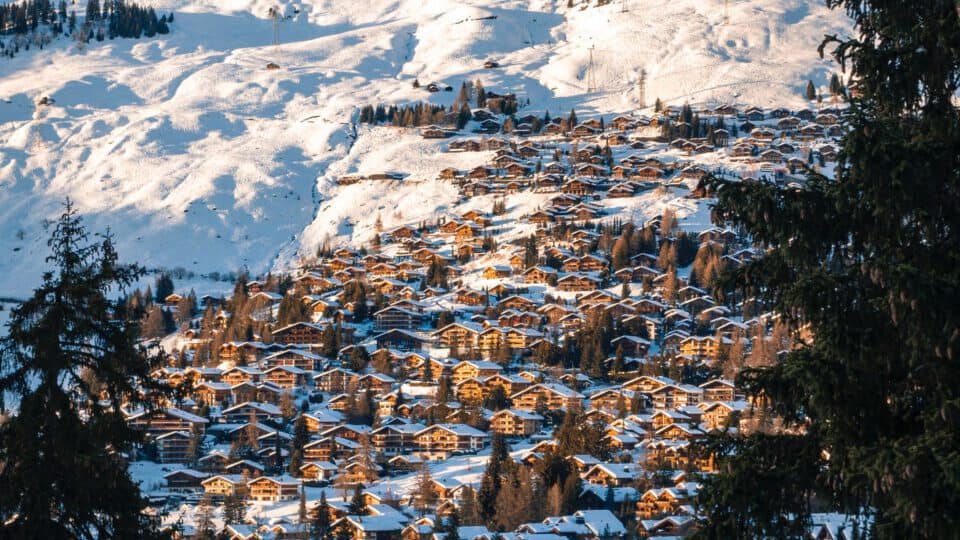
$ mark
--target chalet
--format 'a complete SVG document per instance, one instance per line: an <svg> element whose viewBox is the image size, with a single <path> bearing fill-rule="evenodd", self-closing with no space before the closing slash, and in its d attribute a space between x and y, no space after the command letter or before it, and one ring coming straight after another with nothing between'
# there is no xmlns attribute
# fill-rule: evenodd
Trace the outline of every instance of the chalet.
<svg viewBox="0 0 960 540"><path fill-rule="evenodd" d="M451 137L456 134L456 131L436 126L428 126L421 129L420 132L421 136L426 139L442 139Z"/></svg>
<svg viewBox="0 0 960 540"><path fill-rule="evenodd" d="M705 434L698 429L683 423L672 423L654 432L654 439L675 440L684 440L688 441L702 438Z"/></svg>
<svg viewBox="0 0 960 540"><path fill-rule="evenodd" d="M251 402L245 402L233 406L222 411L222 415L229 423L243 423L248 421L251 417L255 417L258 422L262 422L279 419L283 416L279 407L269 403Z"/></svg>
<svg viewBox="0 0 960 540"><path fill-rule="evenodd" d="M165 433L178 431L190 433L195 425L204 430L209 422L207 419L176 408L170 407L146 412L141 412L129 415L126 420L130 427L144 432L151 436L157 436Z"/></svg>
<svg viewBox="0 0 960 540"><path fill-rule="evenodd" d="M668 377L654 377L645 375L630 380L622 384L620 388L637 392L650 393L662 387L676 383Z"/></svg>
<svg viewBox="0 0 960 540"><path fill-rule="evenodd" d="M539 431L543 424L544 418L540 415L531 411L516 409L504 409L494 414L490 424L490 429L494 432L509 436L527 437Z"/></svg>
<svg viewBox="0 0 960 540"><path fill-rule="evenodd" d="M290 476L283 475L275 477L264 476L251 480L247 483L248 496L251 500L260 501L275 502L294 499L298 496L301 482L297 479Z"/></svg>
<svg viewBox="0 0 960 540"><path fill-rule="evenodd" d="M633 398L633 391L612 388L608 388L595 393L589 396L590 406L595 409L605 409L609 411L616 411L629 406Z"/></svg>
<svg viewBox="0 0 960 540"><path fill-rule="evenodd" d="M164 475L168 490L174 492L194 492L202 489L202 481L206 479L210 476L208 473L191 469L180 469L168 473Z"/></svg>
<svg viewBox="0 0 960 540"><path fill-rule="evenodd" d="M491 376L501 373L503 369L499 364L487 361L464 361L455 365L451 370L451 382L455 385L459 384L467 379Z"/></svg>
<svg viewBox="0 0 960 540"><path fill-rule="evenodd" d="M546 284L553 280L557 276L557 272L554 268L539 266L534 266L523 272L523 278L526 283L542 284Z"/></svg>
<svg viewBox="0 0 960 540"><path fill-rule="evenodd" d="M452 323L434 332L433 335L442 345L452 348L464 348L471 347L476 345L477 337L483 328L474 323L462 322L464 323Z"/></svg>
<svg viewBox="0 0 960 540"><path fill-rule="evenodd" d="M539 210L532 213L527 216L528 221L542 227L544 227L556 220L555 214L551 212L543 210Z"/></svg>
<svg viewBox="0 0 960 540"><path fill-rule="evenodd" d="M598 127L594 127L585 123L581 123L574 127L572 131L571 130L571 135L575 137L587 137L592 136L597 134L601 131Z"/></svg>
<svg viewBox="0 0 960 540"><path fill-rule="evenodd" d="M578 410L582 409L583 395L563 385L554 383L538 383L511 395L511 400L517 409L532 411L537 411L544 407L548 410L555 409L561 409Z"/></svg>
<svg viewBox="0 0 960 540"><path fill-rule="evenodd" d="M636 336L628 335L624 335L611 340L611 344L617 349L622 350L625 355L642 357L646 355L651 343L647 340Z"/></svg>
<svg viewBox="0 0 960 540"><path fill-rule="evenodd" d="M560 123L548 123L541 132L541 134L546 135L557 136L561 136L565 135L563 127Z"/></svg>
<svg viewBox="0 0 960 540"><path fill-rule="evenodd" d="M764 151L759 154L759 159L761 162L772 163L781 163L783 160L783 154L779 150L773 149L769 149Z"/></svg>
<svg viewBox="0 0 960 540"><path fill-rule="evenodd" d="M380 331L394 329L403 329L410 330L418 328L423 324L424 316L422 312L393 305L391 305L374 313L375 324L375 328Z"/></svg>
<svg viewBox="0 0 960 540"><path fill-rule="evenodd" d="M735 398L735 390L733 382L725 379L713 379L700 385L704 392L704 401L733 401Z"/></svg>
<svg viewBox="0 0 960 540"><path fill-rule="evenodd" d="M640 477L643 472L642 468L634 464L629 463L625 464L621 463L597 463L587 470L582 476L585 481L591 484L607 486L608 487L621 487L631 485Z"/></svg>
<svg viewBox="0 0 960 540"><path fill-rule="evenodd" d="M702 400L703 396L703 390L696 386L685 384L668 384L649 392L654 407L661 409L670 409L699 404Z"/></svg>
<svg viewBox="0 0 960 540"><path fill-rule="evenodd" d="M369 373L362 376L357 379L357 385L358 389L373 391L375 393L382 393L390 390L396 381L394 378L382 373Z"/></svg>
<svg viewBox="0 0 960 540"><path fill-rule="evenodd" d="M319 390L331 393L341 393L347 391L351 386L355 386L356 380L360 377L354 372L340 368L333 368L313 376L314 385Z"/></svg>
<svg viewBox="0 0 960 540"><path fill-rule="evenodd" d="M446 453L475 451L483 448L490 437L487 433L463 424L435 424L418 432L415 437L416 443L421 450L433 453Z"/></svg>
<svg viewBox="0 0 960 540"><path fill-rule="evenodd" d="M589 291L598 289L601 283L599 279L587 274L575 273L571 273L557 279L557 286L559 290L568 292L581 291Z"/></svg>
<svg viewBox="0 0 960 540"><path fill-rule="evenodd" d="M302 349L291 348L275 353L264 358L262 363L268 368L280 366L286 366L295 367L301 370L310 371L317 369L325 359L321 356Z"/></svg>
<svg viewBox="0 0 960 540"><path fill-rule="evenodd" d="M689 515L672 515L659 519L641 520L638 526L638 533L641 537L674 538L682 538L690 535L694 530L696 526L696 518Z"/></svg>
<svg viewBox="0 0 960 540"><path fill-rule="evenodd" d="M317 433L324 432L343 423L344 419L343 415L335 411L322 409L317 411L302 413L309 433Z"/></svg>
<svg viewBox="0 0 960 540"><path fill-rule="evenodd" d="M726 338L718 338L714 336L690 336L680 342L680 346L679 350L680 354L698 357L703 357L715 361L719 360L722 355L729 348L730 340Z"/></svg>
<svg viewBox="0 0 960 540"><path fill-rule="evenodd" d="M405 526L405 522L394 515L367 515L363 516L346 515L333 523L332 526L340 537L340 531L344 531L343 536L352 540L401 540L401 533Z"/></svg>
<svg viewBox="0 0 960 540"><path fill-rule="evenodd" d="M285 389L293 389L305 385L309 376L309 372L291 365L279 365L264 371L265 380Z"/></svg>
<svg viewBox="0 0 960 540"><path fill-rule="evenodd" d="M323 342L323 333L324 329L321 325L305 322L298 322L276 329L271 332L275 341L286 344L319 344Z"/></svg>
<svg viewBox="0 0 960 540"><path fill-rule="evenodd" d="M189 450L193 438L189 432L179 431L170 431L156 437L155 442L157 449L158 459L160 463L186 463L191 461Z"/></svg>
<svg viewBox="0 0 960 540"><path fill-rule="evenodd" d="M729 426L736 427L740 415L750 407L748 401L716 401L712 402L703 402L698 405L703 411L702 420L701 422L703 427L709 430L722 430Z"/></svg>
<svg viewBox="0 0 960 540"><path fill-rule="evenodd" d="M258 361L268 348L266 344L259 342L252 342L246 341L242 342L234 341L221 344L219 351L219 357L221 360L238 363L252 363Z"/></svg>
<svg viewBox="0 0 960 540"><path fill-rule="evenodd" d="M607 197L614 198L618 198L633 197L636 193L636 187L634 184L627 182L623 182L615 185L608 190Z"/></svg>
<svg viewBox="0 0 960 540"><path fill-rule="evenodd" d="M379 427L371 432L370 441L373 447L379 452L386 456L391 456L400 455L417 449L417 444L416 435L426 427L421 424L390 424Z"/></svg>
<svg viewBox="0 0 960 540"><path fill-rule="evenodd" d="M487 300L487 295L481 291L465 288L460 288L455 293L455 297L457 302L462 304L476 306L483 305Z"/></svg>
<svg viewBox="0 0 960 540"><path fill-rule="evenodd" d="M653 518L663 517L672 514L678 513L681 505L691 504L693 496L696 492L694 488L693 494L684 489L668 488L655 488L649 489L641 496L636 505L636 515L639 520L650 520Z"/></svg>
<svg viewBox="0 0 960 540"><path fill-rule="evenodd" d="M509 277L512 273L512 269L508 266L492 265L486 267L481 275L486 279L496 279Z"/></svg>
<svg viewBox="0 0 960 540"><path fill-rule="evenodd" d="M374 336L378 348L390 347L402 350L413 350L422 349L430 340L414 332L402 329L395 328Z"/></svg>
<svg viewBox="0 0 960 540"><path fill-rule="evenodd" d="M730 155L733 157L751 157L755 151L755 147L750 144L745 143L741 144L734 145L730 150Z"/></svg>
<svg viewBox="0 0 960 540"><path fill-rule="evenodd" d="M594 193L596 190L596 186L594 183L582 178L575 178L562 185L560 191L566 194L582 196Z"/></svg>
<svg viewBox="0 0 960 540"><path fill-rule="evenodd" d="M219 475L213 476L201 481L201 486L205 494L213 496L223 497L237 494L244 495L247 493L247 480L243 478L241 474L233 474L229 475Z"/></svg>
<svg viewBox="0 0 960 540"><path fill-rule="evenodd" d="M219 382L203 382L196 386L193 392L194 399L199 403L210 405L218 405L228 401L233 397L232 388L230 384Z"/></svg>

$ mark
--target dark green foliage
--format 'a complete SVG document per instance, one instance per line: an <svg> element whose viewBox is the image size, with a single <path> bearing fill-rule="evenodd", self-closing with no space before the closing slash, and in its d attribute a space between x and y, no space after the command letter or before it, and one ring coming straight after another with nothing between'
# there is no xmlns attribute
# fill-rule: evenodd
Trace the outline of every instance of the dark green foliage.
<svg viewBox="0 0 960 540"><path fill-rule="evenodd" d="M447 276L447 267L437 259L434 259L428 268L425 283L427 287L436 287L444 289L448 289Z"/></svg>
<svg viewBox="0 0 960 540"><path fill-rule="evenodd" d="M805 529L819 463L819 448L806 437L755 435L740 443L718 438L703 449L704 453L711 452L721 455L734 451L738 453L738 459L728 461L721 474L707 480L709 488L698 499L699 506L709 514L712 521L704 534L704 538L759 538L777 530L777 537L800 537ZM732 500L745 500L744 504L730 505ZM766 493L766 497L754 497L754 493Z"/></svg>
<svg viewBox="0 0 960 540"><path fill-rule="evenodd" d="M452 108L448 111L445 106L420 102L410 105L399 106L394 105L388 106L382 104L362 106L359 112L358 119L359 123L376 124L390 124L396 127L415 127L431 125L439 125L450 124L447 120L448 113L452 113L454 122L460 127L460 121L464 124L472 118L469 107Z"/></svg>
<svg viewBox="0 0 960 540"><path fill-rule="evenodd" d="M561 425L556 432L557 448L557 454L564 456L579 454L589 454L601 460L609 459L611 454L609 445L605 438L604 425L599 422L584 422L576 411L567 411Z"/></svg>
<svg viewBox="0 0 960 540"><path fill-rule="evenodd" d="M860 30L854 39L828 38L824 45L835 45L834 56L848 70L855 85L844 120L849 129L843 141L835 181L813 176L803 188L779 188L766 183L715 183L720 197L715 213L721 221L740 226L769 253L723 280L773 305L793 326L807 325L815 339L774 366L743 372L738 380L749 393L766 395L772 411L799 435L777 430L732 441L719 463L723 475L707 483L703 492L707 515L704 532L707 537L789 536L795 525L781 516L806 514L810 492L823 507L871 515L877 538L956 538L960 522L954 509L960 507L960 328L960 211L960 120L952 102L960 79L960 23L954 3L929 0L913 2L871 2L859 0L828 0L829 6L845 8Z"/></svg>
<svg viewBox="0 0 960 540"><path fill-rule="evenodd" d="M364 502L363 491L363 485L359 483L354 487L354 491L348 506L348 513L352 515L366 515L366 503Z"/></svg>
<svg viewBox="0 0 960 540"><path fill-rule="evenodd" d="M843 91L843 86L839 79L838 75L836 73L832 73L830 81L830 90L831 94L835 96L839 96Z"/></svg>
<svg viewBox="0 0 960 540"><path fill-rule="evenodd" d="M312 540L329 540L331 536L331 524L329 510L329 506L326 497L326 491L321 491L321 496L318 504L314 510L315 514L311 523L310 536Z"/></svg>
<svg viewBox="0 0 960 540"><path fill-rule="evenodd" d="M226 524L236 524L244 522L246 511L246 507L242 496L235 494L225 496L223 508L223 519Z"/></svg>
<svg viewBox="0 0 960 540"><path fill-rule="evenodd" d="M503 387L498 385L493 388L493 389L484 400L483 404L484 408L496 411L507 408L508 406L508 401L506 393Z"/></svg>
<svg viewBox="0 0 960 540"><path fill-rule="evenodd" d="M496 503L502 483L502 476L509 465L509 449L502 434L494 433L492 439L491 455L481 481L481 485L477 495L478 512L482 520L487 521L493 518L496 512Z"/></svg>
<svg viewBox="0 0 960 540"><path fill-rule="evenodd" d="M17 399L19 406L0 427L0 483L0 520L5 538L148 538L156 536L155 523L143 513L145 503L116 452L128 451L141 435L127 426L121 404L135 408L149 405L148 399L170 391L148 375L163 359L158 355L152 356L138 344L139 328L128 320L123 301L110 299L133 285L144 273L139 267L120 264L109 235L92 240L69 201L62 216L54 224L48 244L52 253L46 260L52 267L32 296L11 312L8 336L3 339L0 360L0 394ZM96 385L80 376L83 369L95 374ZM100 391L104 392L110 401L102 401Z"/></svg>
<svg viewBox="0 0 960 540"><path fill-rule="evenodd" d="M165 301L166 297L173 293L175 289L173 281L169 273L163 272L156 279L154 287L155 293L155 301L162 304Z"/></svg>
<svg viewBox="0 0 960 540"><path fill-rule="evenodd" d="M532 235L523 240L524 256L524 267L529 268L537 265L539 260L538 247L536 236Z"/></svg>
<svg viewBox="0 0 960 540"><path fill-rule="evenodd" d="M369 317L369 307L367 304L367 292L365 284L358 280L353 280L344 285L343 296L344 303L353 303L353 318L354 322L363 322Z"/></svg>
<svg viewBox="0 0 960 540"><path fill-rule="evenodd" d="M817 96L816 89L812 81L808 81L805 90L805 97L811 101L815 100Z"/></svg>
<svg viewBox="0 0 960 540"><path fill-rule="evenodd" d="M297 295L291 294L285 294L282 299L278 308L277 319L277 327L281 327L298 322L308 321L309 317L309 310L307 305L299 299Z"/></svg>

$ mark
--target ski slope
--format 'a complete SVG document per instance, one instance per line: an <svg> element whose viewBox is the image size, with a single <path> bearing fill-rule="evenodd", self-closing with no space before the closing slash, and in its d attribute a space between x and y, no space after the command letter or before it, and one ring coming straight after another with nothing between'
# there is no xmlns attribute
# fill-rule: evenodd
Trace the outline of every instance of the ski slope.
<svg viewBox="0 0 960 540"><path fill-rule="evenodd" d="M520 112L565 114L575 106L579 117L637 111L639 72L646 70L646 104L659 97L668 103L739 104L805 106L801 94L808 78L824 89L834 66L818 57L815 49L824 34L848 32L846 17L817 3L798 0L731 0L725 12L723 0L616 0L603 7L567 7L567 0L304 0L155 0L159 12L175 11L171 34L153 39L92 42L81 48L64 37L43 50L22 51L13 59L0 59L0 254L0 297L22 297L38 280L46 254L44 221L57 215L64 197L73 199L94 230L111 229L125 258L153 268L182 267L199 275L248 268L253 274L292 267L324 241L359 244L368 241L378 214L386 227L415 222L463 207L453 186L434 180L440 168L477 166L487 155L441 155L441 143L424 141L412 133L353 125L358 107L367 103L452 102L456 92L431 94L411 86L414 79L459 87L461 81L481 79L487 89L513 92L531 105ZM339 187L332 181L343 173L403 170L411 181ZM281 45L273 46L273 24L266 12L277 4L286 16L279 24ZM519 196L516 214L540 202ZM501 63L499 70L482 69L488 58ZM34 105L44 96L54 99L52 106ZM280 70L265 70L267 62L278 63Z"/></svg>

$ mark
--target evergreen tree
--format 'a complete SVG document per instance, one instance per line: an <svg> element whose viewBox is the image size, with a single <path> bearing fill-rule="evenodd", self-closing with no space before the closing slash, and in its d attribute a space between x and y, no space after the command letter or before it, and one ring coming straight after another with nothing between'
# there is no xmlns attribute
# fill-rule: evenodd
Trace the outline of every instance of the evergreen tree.
<svg viewBox="0 0 960 540"><path fill-rule="evenodd" d="M841 83L837 74L833 73L830 79L830 91L833 96L838 96L843 92L843 87Z"/></svg>
<svg viewBox="0 0 960 540"><path fill-rule="evenodd" d="M359 515L361 516L366 514L366 504L363 495L363 483L357 483L354 488L354 491L348 506L348 513L352 515Z"/></svg>
<svg viewBox="0 0 960 540"><path fill-rule="evenodd" d="M460 505L460 514L462 517L462 521L465 526L481 525L481 520L479 512L476 493L472 487L466 486L462 491Z"/></svg>
<svg viewBox="0 0 960 540"><path fill-rule="evenodd" d="M199 459L205 452L205 441L204 428L199 424L191 424L190 440L186 451L188 462L192 467L196 467Z"/></svg>
<svg viewBox="0 0 960 540"><path fill-rule="evenodd" d="M325 490L321 492L320 501L314 511L315 513L311 526L310 534L312 540L329 540L331 536L330 508L326 498L326 492Z"/></svg>
<svg viewBox="0 0 960 540"><path fill-rule="evenodd" d="M155 290L155 301L161 304L165 301L166 297L174 293L174 284L172 278L169 273L163 272L156 279L154 288Z"/></svg>
<svg viewBox="0 0 960 540"><path fill-rule="evenodd" d="M524 240L524 264L526 268L529 268L537 265L539 261L538 248L537 240L535 235L531 235Z"/></svg>
<svg viewBox="0 0 960 540"><path fill-rule="evenodd" d="M905 3L861 0L829 0L828 6L845 8L858 29L846 42L830 36L821 47L836 44L833 54L840 64L851 68L857 91L843 117L848 126L834 180L812 175L803 188L780 188L768 183L750 182L734 185L717 181L717 219L740 227L765 249L765 256L738 269L723 281L770 304L792 328L807 327L815 338L784 355L772 366L744 369L737 384L753 396L762 395L782 427L717 441L710 449L718 454L720 475L707 481L700 495L705 537L784 537L804 535L813 501L822 509L868 515L874 538L956 538L959 518L949 509L960 507L960 455L956 451L960 433L960 328L960 215L956 203L960 190L960 119L952 101L960 80L960 23L954 4L928 0Z"/></svg>
<svg viewBox="0 0 960 540"><path fill-rule="evenodd" d="M226 524L237 524L241 523L245 520L246 508L242 495L235 493L231 493L224 498L223 513L223 519Z"/></svg>
<svg viewBox="0 0 960 540"><path fill-rule="evenodd" d="M432 477L428 467L426 464L421 466L417 476L414 498L415 498L415 506L419 514L423 515L437 503L438 495L434 486Z"/></svg>
<svg viewBox="0 0 960 540"><path fill-rule="evenodd" d="M307 500L304 486L302 484L299 493L298 516L298 522L303 525L308 524Z"/></svg>
<svg viewBox="0 0 960 540"><path fill-rule="evenodd" d="M805 91L805 95L806 99L812 101L816 99L817 94L816 89L812 81L808 81Z"/></svg>
<svg viewBox="0 0 960 540"><path fill-rule="evenodd" d="M216 534L215 525L213 521L214 510L210 494L205 494L201 499L200 504L196 507L194 520L198 538L204 540L213 540Z"/></svg>
<svg viewBox="0 0 960 540"><path fill-rule="evenodd" d="M11 311L7 335L0 344L0 395L14 398L19 405L0 426L0 484L0 518L5 534L15 538L91 538L91 531L100 531L99 537L156 537L156 523L144 514L145 502L118 453L129 450L142 434L127 425L122 407L152 407L152 399L171 394L169 388L156 381L149 373L163 361L161 355L151 356L138 342L139 328L130 320L122 299L112 299L118 291L121 297L144 273L139 267L120 264L109 234L93 243L69 200L62 215L52 225L47 262L52 266L32 296ZM96 392L81 379L84 367L96 374L100 392Z"/></svg>
<svg viewBox="0 0 960 540"><path fill-rule="evenodd" d="M492 438L491 449L491 455L481 481L481 486L477 496L478 511L482 520L487 521L493 518L496 513L496 502L500 491L503 473L508 464L509 450L502 434L494 433Z"/></svg>

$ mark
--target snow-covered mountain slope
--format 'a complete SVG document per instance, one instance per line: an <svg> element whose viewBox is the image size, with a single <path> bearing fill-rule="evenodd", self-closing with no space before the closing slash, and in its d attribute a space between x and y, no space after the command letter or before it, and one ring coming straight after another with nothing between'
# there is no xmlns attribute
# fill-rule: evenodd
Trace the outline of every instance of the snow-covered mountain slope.
<svg viewBox="0 0 960 540"><path fill-rule="evenodd" d="M388 129L357 129L353 124L358 106L375 102L402 103L423 99L449 105L456 93L429 94L410 85L414 78L457 86L464 80L482 79L486 88L514 92L532 104L524 112L565 112L575 106L580 117L637 110L637 75L645 69L648 106L657 96L672 104L730 102L763 105L802 105L801 92L808 79L825 88L832 66L818 58L815 48L824 34L848 31L844 14L827 10L821 3L795 0L718 0L616 0L603 7L567 6L567 0L307 0L297 3L269 0L163 0L151 2L161 12L176 11L172 34L152 39L93 42L80 49L68 39L0 61L0 254L0 296L21 296L37 281L46 251L43 221L56 215L65 196L74 199L94 229L112 228L123 256L151 267L184 267L199 274L247 267L254 273L289 267L325 240L365 242L378 213L386 226L415 222L454 208L459 198L454 187L432 179L442 166L475 166L483 156L439 156L440 145ZM338 187L332 181L342 173L392 170L407 171L416 182ZM266 12L277 4L289 17L280 23L281 46L272 46L273 24ZM55 99L53 106L34 105L43 95ZM500 62L501 69L484 70L487 58ZM279 63L280 70L265 70L267 62Z"/></svg>

